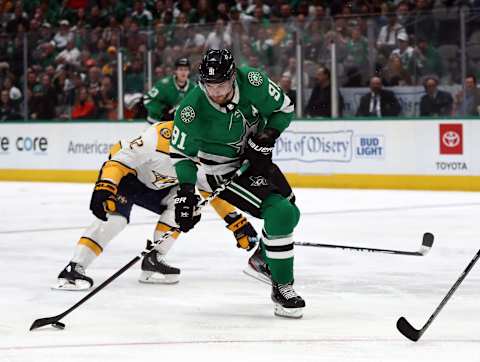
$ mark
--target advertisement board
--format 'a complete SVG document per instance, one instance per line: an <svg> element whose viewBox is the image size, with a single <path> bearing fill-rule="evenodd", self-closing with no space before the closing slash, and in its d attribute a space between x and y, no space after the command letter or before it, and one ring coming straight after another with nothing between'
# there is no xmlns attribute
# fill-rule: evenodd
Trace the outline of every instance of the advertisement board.
<svg viewBox="0 0 480 362"><path fill-rule="evenodd" d="M360 121L296 121L278 138L274 152L274 160L289 177L292 183L297 186L362 187L480 190L480 127L480 121L470 120L396 120ZM119 123L99 122L95 123L8 123L0 125L0 180L91 181L96 178L98 170L107 157L110 147L120 139L132 139L148 125L141 123Z"/></svg>

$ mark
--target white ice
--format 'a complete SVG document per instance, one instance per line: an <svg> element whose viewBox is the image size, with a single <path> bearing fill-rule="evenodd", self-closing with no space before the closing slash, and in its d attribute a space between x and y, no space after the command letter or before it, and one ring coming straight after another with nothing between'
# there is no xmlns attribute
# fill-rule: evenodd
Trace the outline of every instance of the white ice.
<svg viewBox="0 0 480 362"><path fill-rule="evenodd" d="M176 285L144 285L138 283L139 265L134 266L118 279L64 319L67 328L62 331L47 327L31 332L27 331L33 320L59 314L77 302L86 293L51 291L50 287L71 256L76 241L91 218L88 206L92 184L0 183L0 193L2 221L0 228L0 362L146 361L290 361L480 361L480 265L476 266L418 344L408 341L395 328L396 320L403 315L418 329L423 325L480 246L480 193L307 189L296 190L299 205L303 213L295 235L295 240L411 250L418 250L423 232L430 231L437 237L431 252L425 257L400 256L303 247L295 247L295 287L308 303L302 320L288 320L274 317L269 287L242 274L249 255L236 247L232 235L209 208L195 230L181 237L170 253L169 263L182 268L181 281ZM156 216L137 207L132 214L132 223L87 270L98 285L139 253L153 230Z"/></svg>

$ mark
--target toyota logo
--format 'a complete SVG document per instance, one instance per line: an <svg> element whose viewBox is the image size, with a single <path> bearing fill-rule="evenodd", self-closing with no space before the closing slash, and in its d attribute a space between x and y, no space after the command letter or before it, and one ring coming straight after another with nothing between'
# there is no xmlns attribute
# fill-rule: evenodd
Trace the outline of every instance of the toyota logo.
<svg viewBox="0 0 480 362"><path fill-rule="evenodd" d="M442 137L442 141L445 146L451 148L453 148L459 145L460 143L460 136L457 132L453 131L448 131L444 133Z"/></svg>

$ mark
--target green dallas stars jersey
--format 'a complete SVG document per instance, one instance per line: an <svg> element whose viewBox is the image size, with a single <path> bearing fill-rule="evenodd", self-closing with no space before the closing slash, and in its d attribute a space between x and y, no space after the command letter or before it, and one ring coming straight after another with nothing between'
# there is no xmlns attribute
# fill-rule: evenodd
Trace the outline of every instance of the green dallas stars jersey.
<svg viewBox="0 0 480 362"><path fill-rule="evenodd" d="M262 72L253 68L246 67L237 69L234 85L235 89L234 97L231 102L235 107L230 112L214 103L208 98L202 85L198 86L184 98L176 112L170 148L170 156L175 166L176 172L180 183L186 183L195 184L197 168L195 161L199 161L205 172L214 175L223 175L237 169L240 165L239 157L242 153L248 137L267 127L274 128L281 132L287 128L293 117L294 107L289 97L285 95L279 86L272 81Z"/></svg>
<svg viewBox="0 0 480 362"><path fill-rule="evenodd" d="M184 88L179 88L175 80L175 75L171 75L159 80L148 93L144 95L143 100L145 106L148 112L148 120L151 122L157 122L163 119L164 115L179 104L182 99L194 88L196 84L188 79Z"/></svg>

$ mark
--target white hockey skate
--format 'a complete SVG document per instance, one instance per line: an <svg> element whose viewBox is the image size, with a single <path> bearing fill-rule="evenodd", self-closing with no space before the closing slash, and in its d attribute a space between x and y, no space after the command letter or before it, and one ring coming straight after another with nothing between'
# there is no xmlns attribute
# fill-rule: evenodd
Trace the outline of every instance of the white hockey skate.
<svg viewBox="0 0 480 362"><path fill-rule="evenodd" d="M141 268L142 272L139 278L139 282L143 283L156 284L174 284L179 282L180 269L171 266L167 264L161 254L157 250L153 250L143 257Z"/></svg>
<svg viewBox="0 0 480 362"><path fill-rule="evenodd" d="M56 285L52 286L53 291L54 290L81 291L85 291L90 289L94 285L93 279L85 275L85 271L83 267L79 264L72 262L70 262L62 271L58 276Z"/></svg>

